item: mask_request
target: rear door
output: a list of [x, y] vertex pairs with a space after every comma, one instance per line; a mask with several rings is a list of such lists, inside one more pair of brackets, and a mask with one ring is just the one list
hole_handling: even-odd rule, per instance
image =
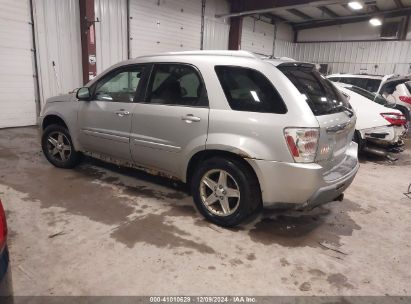
[[79, 101], [80, 105], [78, 114], [79, 140], [83, 148], [87, 151], [106, 155], [125, 160], [131, 160], [130, 147], [129, 143], [133, 109], [135, 105], [133, 100], [141, 85], [140, 81], [148, 68], [146, 65], [133, 65], [114, 70], [102, 78], [91, 88], [92, 94], [91, 100], [85, 101]]
[[351, 107], [346, 99], [336, 87], [316, 70], [314, 66], [310, 64], [287, 63], [277, 66], [290, 80], [296, 87], [306, 98], [306, 100], [319, 123], [320, 131], [320, 138], [316, 161], [327, 168], [331, 168], [341, 162], [345, 156], [345, 152], [353, 137], [356, 118]]
[[207, 136], [209, 108], [205, 87], [200, 73], [194, 66], [176, 63], [160, 63], [153, 66], [145, 98], [137, 102], [133, 112], [131, 136], [131, 153], [134, 162], [143, 166], [163, 171], [175, 176], [180, 177], [182, 163], [193, 149], [205, 149]]

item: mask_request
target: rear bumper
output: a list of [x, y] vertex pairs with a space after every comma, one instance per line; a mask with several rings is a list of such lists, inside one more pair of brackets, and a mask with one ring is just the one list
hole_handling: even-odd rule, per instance
[[383, 146], [393, 145], [399, 142], [402, 138], [406, 132], [406, 128], [403, 126], [394, 126], [384, 126], [368, 129], [360, 130], [362, 138], [370, 142]]
[[307, 164], [295, 163], [286, 163], [280, 162], [248, 159], [248, 161], [255, 171], [259, 180], [262, 193], [263, 203], [265, 207], [269, 207], [281, 203], [300, 205], [303, 207], [314, 206], [332, 201], [338, 197], [352, 182], [358, 170], [359, 166], [357, 155], [357, 151], [358, 147], [356, 143], [352, 142], [346, 152], [346, 155], [343, 161], [330, 170], [324, 169], [320, 164], [312, 163]]

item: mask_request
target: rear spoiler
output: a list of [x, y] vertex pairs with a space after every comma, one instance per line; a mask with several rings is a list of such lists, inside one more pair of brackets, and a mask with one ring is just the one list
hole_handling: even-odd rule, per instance
[[315, 69], [316, 67], [315, 65], [311, 63], [299, 62], [286, 62], [278, 65], [277, 67], [299, 68], [310, 69]]

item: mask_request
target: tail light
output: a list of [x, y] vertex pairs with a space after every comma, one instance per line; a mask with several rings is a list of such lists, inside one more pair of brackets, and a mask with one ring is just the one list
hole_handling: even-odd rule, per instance
[[6, 243], [7, 235], [7, 227], [5, 213], [2, 204], [0, 200], [0, 251], [2, 250]]
[[387, 120], [391, 125], [406, 125], [407, 121], [404, 115], [403, 114], [393, 113], [381, 113], [381, 116]]
[[316, 155], [318, 145], [319, 137], [319, 130], [312, 128], [286, 128], [284, 132], [285, 138], [290, 152], [293, 157], [295, 162], [305, 163], [314, 162]]
[[406, 103], [411, 104], [411, 97], [407, 96], [400, 96], [399, 98], [401, 101]]

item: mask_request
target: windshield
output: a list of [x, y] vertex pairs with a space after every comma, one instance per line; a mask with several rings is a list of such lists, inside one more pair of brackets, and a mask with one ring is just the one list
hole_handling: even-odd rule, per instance
[[388, 105], [388, 101], [380, 95], [363, 89], [355, 86], [351, 86], [353, 87], [346, 87], [347, 89], [352, 91], [366, 98], [384, 106]]
[[307, 102], [314, 114], [318, 116], [330, 114], [345, 111], [344, 107], [347, 108], [351, 108], [347, 100], [335, 86], [315, 69], [313, 65], [309, 64], [288, 63], [277, 66], [278, 69], [283, 72], [306, 99]]

